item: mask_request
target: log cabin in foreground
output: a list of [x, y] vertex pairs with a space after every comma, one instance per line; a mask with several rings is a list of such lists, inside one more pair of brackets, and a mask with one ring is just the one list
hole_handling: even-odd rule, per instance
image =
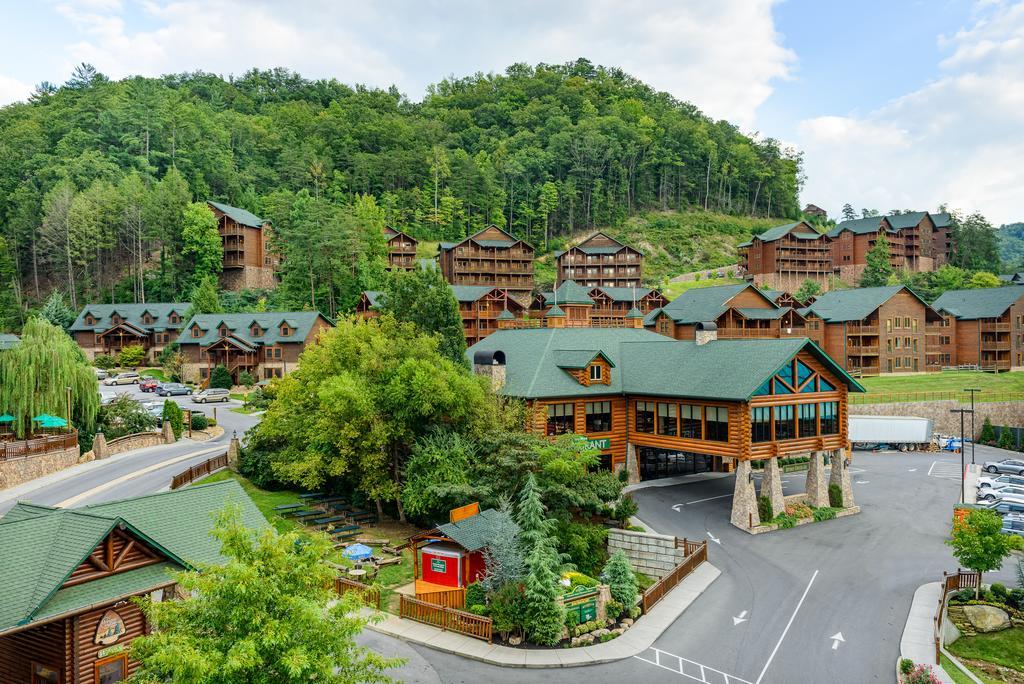
[[223, 562], [220, 542], [211, 536], [215, 513], [231, 501], [240, 507], [243, 524], [255, 530], [267, 527], [265, 519], [236, 481], [226, 481], [75, 509], [62, 509], [19, 502], [0, 519], [0, 661], [0, 682], [15, 684], [114, 684], [128, 679], [138, 667], [130, 656], [130, 643], [151, 630], [134, 599], [171, 600], [177, 596], [173, 572]]
[[[845, 505], [853, 505], [846, 463], [849, 457], [847, 408], [848, 392], [863, 392], [863, 388], [811, 340], [804, 338], [778, 339], [717, 339], [715, 323], [698, 324], [694, 341], [672, 340], [646, 330], [631, 328], [557, 328], [499, 330], [466, 351], [476, 373], [488, 376], [502, 394], [527, 401], [529, 431], [553, 437], [567, 432], [581, 435], [600, 453], [601, 467], [617, 472], [625, 468], [630, 482], [708, 471], [737, 471], [737, 490], [733, 506], [733, 523], [747, 529], [757, 518], [756, 502], [749, 479], [751, 461], [763, 460], [771, 471], [778, 468], [778, 457], [809, 455], [812, 469], [808, 499], [812, 506], [829, 505], [822, 470], [825, 454], [831, 456], [833, 479], [846, 494]], [[771, 500], [776, 513], [782, 506], [781, 491]]]

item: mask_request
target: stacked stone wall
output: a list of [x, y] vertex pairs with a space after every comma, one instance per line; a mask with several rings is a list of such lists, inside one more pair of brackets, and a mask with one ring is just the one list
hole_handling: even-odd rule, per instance
[[58, 471], [79, 463], [80, 446], [75, 446], [43, 454], [0, 461], [0, 490], [16, 486], [23, 483]]
[[[969, 406], [953, 400], [849, 405], [850, 415], [911, 416], [932, 419], [935, 432], [948, 435], [960, 435], [960, 418], [958, 414], [951, 414], [951, 409]], [[1013, 427], [1024, 427], [1024, 402], [977, 402], [975, 406], [975, 429], [979, 434], [985, 417], [989, 417], [993, 425]], [[970, 416], [966, 415], [966, 432], [970, 433]]]
[[683, 549], [675, 549], [675, 536], [664, 535], [617, 529], [610, 529], [608, 535], [607, 543], [609, 553], [614, 553], [619, 550], [623, 551], [636, 571], [659, 579], [667, 574], [686, 557]]

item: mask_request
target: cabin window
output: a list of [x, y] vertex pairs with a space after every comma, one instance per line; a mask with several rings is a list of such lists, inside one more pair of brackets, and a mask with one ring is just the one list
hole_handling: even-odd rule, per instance
[[911, 318], [909, 317], [904, 317], [904, 328], [909, 329], [910, 329], [911, 325]]
[[205, 379], [208, 377], [209, 373], [209, 369], [207, 368], [201, 368], [200, 371], [200, 377], [201, 379]]
[[282, 337], [287, 337], [291, 335], [292, 331], [287, 325], [282, 325], [280, 329], [280, 333]]
[[574, 427], [574, 406], [572, 403], [548, 404], [547, 413], [546, 435], [558, 435], [573, 431]]
[[751, 434], [752, 442], [758, 443], [771, 441], [771, 411], [770, 407], [753, 407], [751, 410]]
[[269, 360], [272, 359], [272, 348], [268, 346], [265, 350], [265, 358]]
[[601, 365], [597, 364], [593, 364], [589, 366], [589, 378], [591, 382], [597, 382], [599, 383], [603, 381], [603, 369]]
[[901, 324], [902, 322], [900, 317], [895, 317], [893, 324], [894, 329], [899, 329], [902, 327]]
[[775, 439], [778, 441], [791, 439], [795, 438], [794, 409], [793, 405], [783, 405], [774, 407]]
[[676, 436], [678, 429], [677, 404], [659, 403], [657, 405], [658, 420], [657, 427], [658, 434], [669, 436]]
[[94, 678], [97, 684], [113, 684], [126, 680], [128, 676], [127, 667], [127, 654], [122, 653], [96, 662], [94, 668]]
[[800, 404], [798, 407], [798, 419], [799, 437], [805, 437], [815, 436], [817, 433], [816, 408], [816, 404]]
[[823, 402], [819, 404], [820, 420], [820, 435], [833, 435], [839, 433], [838, 406], [838, 402]]
[[255, 338], [257, 337], [261, 337], [263, 333], [262, 329], [258, 325], [254, 325], [251, 329], [251, 336]]
[[586, 433], [601, 432], [607, 432], [611, 430], [611, 401], [602, 401], [600, 402], [588, 402], [585, 407], [586, 415]]
[[796, 363], [797, 377], [797, 386], [802, 386], [813, 374], [813, 370], [804, 363], [798, 360]]
[[702, 415], [700, 406], [694, 405], [683, 404], [680, 406], [681, 418], [681, 429], [680, 436], [685, 438], [696, 439], [702, 439]]
[[893, 324], [892, 319], [886, 319], [886, 332], [891, 332], [893, 328]]
[[191, 336], [194, 338], [198, 338], [202, 336], [202, 331], [198, 326], [194, 326], [191, 330]]
[[772, 395], [772, 381], [770, 378], [764, 382], [757, 391], [755, 391], [753, 396], [757, 396]]
[[913, 332], [917, 332], [918, 328], [918, 320], [917, 318], [913, 318], [911, 322], [912, 323], [911, 327]]
[[230, 331], [229, 330], [227, 326], [221, 326], [219, 329], [219, 333], [220, 337], [226, 337], [228, 336]]
[[146, 324], [152, 324], [154, 320], [152, 316], [147, 313], [143, 318], [143, 322]]
[[281, 359], [282, 357], [282, 349], [279, 347], [275, 347], [274, 350], [274, 358], [277, 359]]
[[111, 316], [111, 320], [114, 325], [120, 325], [123, 321], [123, 320], [119, 315], [115, 314]]
[[171, 314], [169, 317], [169, 322], [175, 324], [180, 323], [181, 319], [180, 315], [175, 314]]
[[658, 321], [658, 330], [660, 334], [666, 335], [670, 335], [670, 319], [666, 316], [661, 316]]
[[655, 429], [655, 407], [654, 402], [648, 402], [638, 401], [636, 404], [636, 421], [635, 428], [637, 432], [648, 433], [654, 433]]
[[31, 684], [60, 684], [61, 680], [61, 676], [60, 671], [56, 668], [34, 662], [31, 664], [32, 670], [32, 675]]
[[706, 432], [705, 439], [711, 441], [728, 442], [728, 409], [724, 407], [705, 407], [705, 412]]
[[87, 315], [85, 318], [85, 323], [90, 326], [95, 325], [96, 321], [96, 319], [91, 315]]

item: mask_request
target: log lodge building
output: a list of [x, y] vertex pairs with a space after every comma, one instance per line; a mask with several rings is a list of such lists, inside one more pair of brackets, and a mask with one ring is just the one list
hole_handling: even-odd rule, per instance
[[88, 359], [92, 360], [101, 355], [117, 355], [124, 347], [138, 345], [145, 349], [145, 361], [150, 362], [167, 346], [176, 341], [185, 321], [185, 316], [192, 305], [187, 302], [126, 304], [89, 304], [84, 307], [68, 330]]
[[502, 288], [527, 305], [534, 284], [533, 275], [534, 249], [531, 245], [492, 225], [458, 242], [440, 242], [439, 247], [439, 263], [445, 279], [453, 285], [485, 286]]
[[[693, 341], [672, 340], [643, 329], [558, 328], [499, 330], [466, 351], [476, 373], [487, 376], [500, 393], [526, 401], [529, 431], [552, 437], [570, 432], [583, 436], [600, 455], [602, 467], [616, 472], [625, 469], [630, 482], [705, 471], [737, 471], [732, 523], [744, 528], [756, 523], [757, 509], [749, 474], [751, 460], [766, 460], [774, 470], [780, 456], [811, 455], [813, 471], [808, 492], [811, 506], [829, 505], [821, 468], [826, 454], [831, 456], [833, 477], [847, 495], [847, 505], [853, 505], [846, 465], [848, 453], [847, 393], [865, 390], [812, 341], [805, 338], [775, 339], [717, 339], [714, 323], [697, 324]], [[781, 492], [771, 500], [776, 513], [782, 507]]]
[[280, 265], [280, 255], [271, 247], [272, 231], [269, 221], [256, 216], [247, 210], [208, 200], [207, 204], [216, 217], [221, 238], [223, 253], [222, 271], [219, 285], [225, 290], [239, 291], [245, 289], [272, 289], [278, 284], [277, 271]]
[[567, 280], [574, 280], [587, 288], [600, 287], [625, 288], [641, 287], [643, 253], [603, 233], [598, 232], [580, 243], [555, 254], [557, 273], [556, 287]]
[[0, 518], [0, 655], [0, 682], [7, 684], [113, 684], [127, 680], [139, 667], [130, 654], [131, 641], [151, 630], [135, 599], [174, 600], [178, 595], [173, 572], [224, 562], [219, 541], [210, 535], [217, 512], [230, 502], [240, 505], [243, 525], [256, 531], [268, 527], [265, 519], [237, 482], [231, 480], [68, 510], [20, 502]]

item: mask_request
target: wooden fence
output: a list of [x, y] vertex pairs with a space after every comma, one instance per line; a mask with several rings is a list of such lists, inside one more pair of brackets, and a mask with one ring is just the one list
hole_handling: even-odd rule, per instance
[[[935, 391], [915, 392], [880, 392], [852, 393], [848, 395], [849, 403], [853, 405], [891, 403], [939, 401], [954, 401], [969, 404], [971, 400], [969, 394], [961, 391]], [[1024, 393], [1007, 391], [985, 391], [977, 393], [975, 403], [1024, 401]]]
[[964, 589], [973, 589], [979, 586], [981, 578], [980, 573], [972, 571], [965, 571], [958, 569], [956, 573], [943, 573], [942, 587], [935, 616], [933, 620], [933, 634], [935, 649], [935, 664], [940, 664], [942, 640], [941, 635], [943, 619], [945, 613], [947, 597], [950, 593]]
[[335, 583], [335, 591], [341, 596], [350, 593], [356, 593], [358, 597], [366, 606], [379, 610], [381, 609], [381, 593], [379, 587], [367, 585], [347, 578], [337, 577]]
[[225, 453], [218, 455], [189, 468], [177, 474], [172, 478], [171, 489], [176, 489], [192, 482], [228, 465], [228, 459], [226, 451]]
[[465, 608], [465, 588], [455, 588], [450, 590], [445, 590], [430, 592], [417, 592], [416, 599], [423, 602], [448, 608], [461, 609]]
[[457, 632], [492, 643], [492, 628], [493, 624], [491, 618], [477, 615], [460, 610], [436, 605], [412, 598], [405, 595], [400, 595], [400, 617], [413, 620], [449, 631]]
[[55, 435], [49, 435], [26, 440], [0, 441], [0, 461], [10, 460], [49, 453], [55, 451], [61, 451], [74, 447], [78, 444], [78, 432], [73, 430], [71, 432]]
[[644, 592], [641, 600], [643, 610], [645, 614], [672, 589], [691, 573], [702, 563], [707, 560], [707, 541], [697, 542], [676, 538], [676, 548], [684, 550], [685, 554], [684, 558], [675, 568]]

